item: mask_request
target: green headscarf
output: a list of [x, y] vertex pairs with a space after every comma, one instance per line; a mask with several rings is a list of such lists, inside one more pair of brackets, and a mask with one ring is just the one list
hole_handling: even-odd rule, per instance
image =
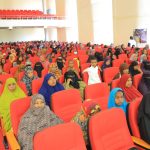
[[[0, 97], [0, 114], [3, 118], [4, 122], [4, 127], [6, 131], [9, 131], [11, 128], [10, 111], [10, 106], [11, 102], [12, 102], [17, 99], [22, 98], [26, 96], [22, 89], [18, 86], [14, 78], [8, 78], [6, 81], [2, 95]], [[11, 92], [8, 88], [8, 85], [14, 83], [16, 84], [16, 88], [15, 90]]]

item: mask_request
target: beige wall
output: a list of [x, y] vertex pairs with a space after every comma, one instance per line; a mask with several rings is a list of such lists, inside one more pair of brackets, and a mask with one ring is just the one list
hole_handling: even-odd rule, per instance
[[77, 0], [77, 5], [78, 21], [78, 27], [79, 37], [79, 41], [85, 43], [91, 41], [93, 41], [94, 37], [93, 39], [93, 30], [92, 15], [91, 1], [89, 0]]
[[18, 41], [25, 41], [40, 40], [44, 40], [45, 36], [44, 35], [44, 29], [42, 28], [28, 28], [24, 29], [20, 28], [19, 29], [15, 29], [11, 30], [7, 29], [0, 29], [0, 42]]
[[129, 36], [132, 35], [133, 35], [133, 29], [137, 28], [138, 24], [138, 16], [139, 18], [138, 11], [138, 0], [113, 0], [113, 23], [114, 29], [113, 27], [114, 33], [114, 43], [117, 44], [123, 44], [121, 43], [127, 44], [129, 39]]
[[[65, 5], [66, 1], [64, 0], [56, 0], [56, 14], [61, 16], [65, 16], [66, 12], [65, 11]], [[57, 28], [57, 39], [60, 41], [66, 41], [66, 29], [64, 28]]]
[[31, 9], [36, 10], [43, 10], [42, 7], [43, 7], [42, 4], [42, 0], [0, 0], [0, 9], [29, 9], [33, 10]]

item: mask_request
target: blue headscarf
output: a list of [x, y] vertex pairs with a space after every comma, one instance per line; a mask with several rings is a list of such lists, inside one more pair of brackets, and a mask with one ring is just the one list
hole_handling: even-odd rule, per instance
[[43, 84], [42, 85], [39, 91], [39, 93], [43, 95], [45, 99], [46, 105], [50, 106], [51, 102], [50, 104], [51, 96], [52, 94], [59, 91], [64, 90], [63, 84], [62, 86], [61, 84], [57, 82], [55, 86], [51, 86], [48, 84], [48, 80], [51, 79], [49, 78], [53, 76], [55, 79], [54, 75], [50, 74], [47, 74], [44, 78]]
[[116, 94], [118, 91], [122, 91], [122, 92], [124, 91], [120, 88], [114, 88], [110, 93], [108, 104], [108, 108], [110, 108], [115, 107], [120, 108], [126, 113], [127, 106], [128, 104], [124, 98], [124, 100], [122, 104], [123, 105], [118, 106], [117, 104], [116, 106], [115, 100]]

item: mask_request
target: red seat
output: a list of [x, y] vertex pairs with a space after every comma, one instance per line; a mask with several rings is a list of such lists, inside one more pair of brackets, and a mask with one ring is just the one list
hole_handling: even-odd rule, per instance
[[86, 150], [86, 148], [83, 137], [82, 132], [80, 126], [75, 123], [65, 123], [67, 124], [62, 124], [47, 128], [42, 131], [37, 133], [34, 138], [34, 150]]
[[109, 95], [109, 88], [107, 84], [108, 83], [99, 83], [97, 84], [87, 85], [85, 89], [85, 99], [93, 99], [101, 97], [105, 97]]
[[42, 85], [44, 78], [39, 78], [32, 81], [32, 94], [37, 94]]
[[128, 60], [127, 54], [121, 54], [117, 56], [119, 57], [118, 58], [123, 60], [124, 61]]
[[78, 55], [80, 63], [80, 65], [87, 62], [88, 59], [88, 55]]
[[2, 83], [5, 84], [5, 82], [7, 79], [12, 77], [12, 75], [10, 74], [4, 74], [0, 75], [0, 81], [4, 82]]
[[133, 140], [134, 142], [141, 147], [143, 147], [139, 149], [141, 150], [150, 149], [150, 144], [146, 143], [145, 141], [141, 139], [140, 132], [138, 126], [137, 118], [138, 114], [138, 109], [141, 102], [141, 99], [137, 99], [137, 100], [131, 102], [129, 106], [128, 113], [129, 119], [129, 123], [131, 130], [133, 137], [134, 135]]
[[69, 90], [65, 90], [57, 92], [52, 95], [51, 103], [51, 107], [54, 112], [57, 115], [66, 122], [68, 122], [74, 117], [76, 113], [80, 111], [82, 103], [82, 101], [79, 90], [75, 89], [71, 89]]
[[20, 81], [21, 82], [18, 82], [19, 87], [23, 90], [26, 95], [28, 94], [28, 91], [27, 91], [25, 83]]
[[14, 76], [18, 68], [18, 66], [14, 67], [13, 66], [10, 70], [10, 75], [11, 73], [13, 77]]
[[113, 59], [112, 66], [115, 67], [120, 67], [121, 64], [125, 62], [124, 61], [123, 59], [115, 59], [114, 61]]
[[81, 74], [83, 71], [84, 70], [92, 65], [89, 63], [83, 63], [85, 64], [81, 64]]
[[125, 113], [120, 109], [116, 108], [111, 108], [113, 109], [109, 109], [96, 114], [97, 115], [92, 116], [89, 122], [89, 133], [92, 150], [127, 150], [133, 147], [135, 147], [134, 145], [128, 129]]
[[28, 109], [30, 105], [30, 101], [31, 99], [30, 97], [26, 97], [26, 98], [19, 99], [12, 102], [10, 106], [10, 110], [11, 118], [12, 128], [15, 135], [16, 136], [17, 136], [18, 128], [20, 121], [21, 118]]
[[111, 67], [104, 69], [103, 74], [103, 76], [104, 82], [108, 83], [112, 83], [111, 82], [115, 76], [115, 75], [119, 73], [119, 68], [117, 67]]
[[111, 85], [111, 89], [118, 87], [119, 81], [120, 83], [120, 78], [118, 79], [116, 79], [112, 81]]
[[42, 71], [42, 77], [44, 77], [47, 73], [48, 75], [48, 68], [44, 68]]
[[142, 77], [142, 74], [138, 74], [134, 76], [133, 79], [133, 84], [137, 90], [139, 85], [139, 84]]

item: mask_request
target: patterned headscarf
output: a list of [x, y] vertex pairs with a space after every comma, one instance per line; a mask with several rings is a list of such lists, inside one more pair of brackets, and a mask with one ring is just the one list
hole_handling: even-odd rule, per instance
[[29, 71], [30, 72], [33, 71], [32, 67], [30, 66], [26, 66], [25, 69], [25, 74], [22, 80], [26, 85], [26, 88], [28, 92], [28, 95], [31, 96], [32, 94], [32, 81], [37, 78], [34, 74], [31, 78], [28, 76]]
[[18, 132], [18, 140], [22, 150], [33, 150], [33, 138], [36, 133], [44, 129], [45, 128], [59, 124], [63, 122], [63, 121], [58, 118], [49, 108], [48, 106], [44, 105], [44, 107], [40, 108], [33, 107], [37, 99], [40, 99], [45, 102], [44, 97], [42, 95], [38, 94], [35, 95], [33, 95], [32, 98], [30, 107], [26, 113], [23, 116], [20, 122]]

